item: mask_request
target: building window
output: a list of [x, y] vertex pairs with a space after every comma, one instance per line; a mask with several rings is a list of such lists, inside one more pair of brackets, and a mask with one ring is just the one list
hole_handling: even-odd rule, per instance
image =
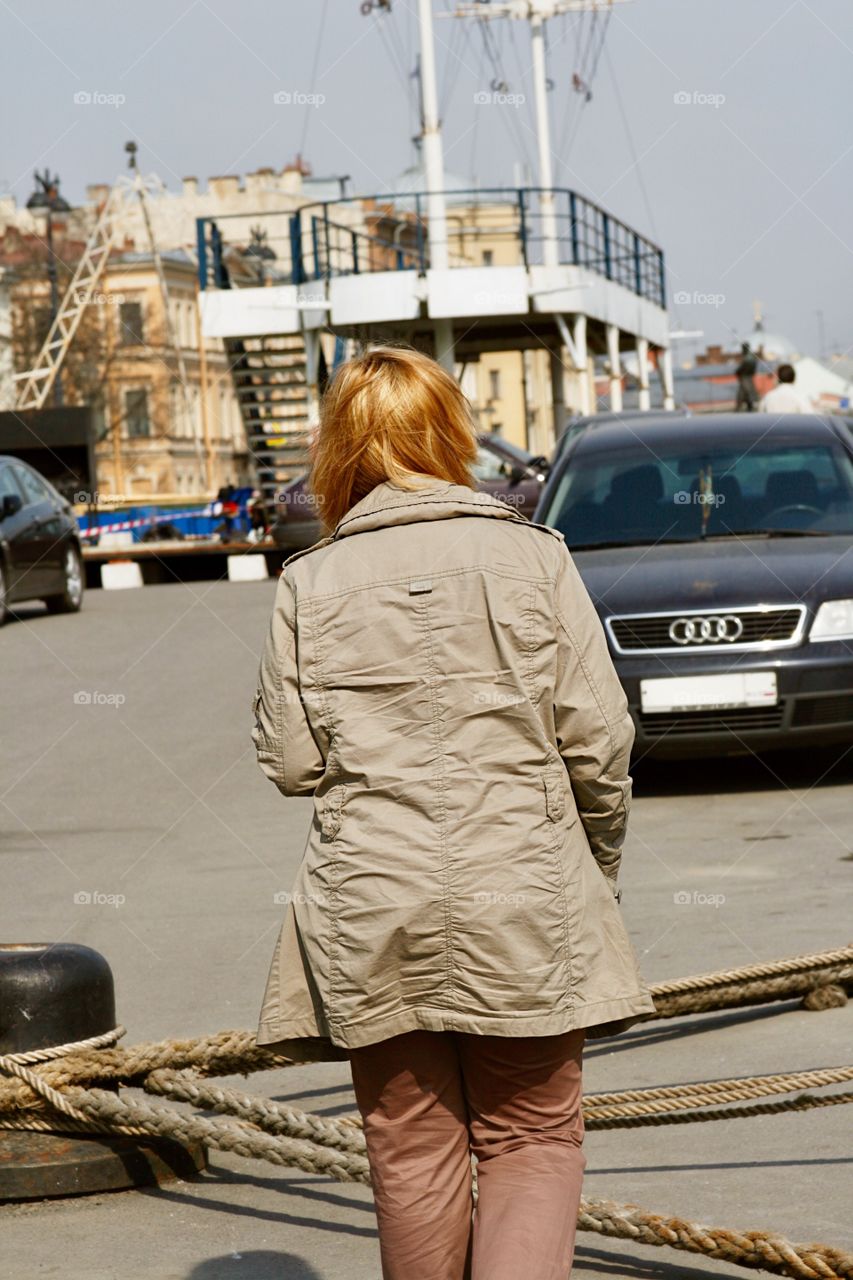
[[139, 345], [144, 343], [144, 335], [142, 305], [140, 301], [126, 301], [120, 304], [119, 313], [119, 340], [122, 345]]
[[482, 265], [486, 267], [491, 267], [494, 263], [494, 254], [492, 249], [482, 250]]
[[489, 398], [492, 400], [499, 399], [501, 395], [500, 382], [500, 370], [489, 370]]
[[148, 393], [146, 389], [131, 389], [124, 392], [125, 417], [127, 425], [127, 434], [129, 438], [140, 438], [149, 437], [151, 433], [148, 406]]

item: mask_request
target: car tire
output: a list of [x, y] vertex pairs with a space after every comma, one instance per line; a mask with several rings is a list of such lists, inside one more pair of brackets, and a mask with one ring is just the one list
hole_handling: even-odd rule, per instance
[[8, 617], [7, 596], [7, 582], [6, 571], [2, 559], [0, 559], [0, 626], [3, 626]]
[[64, 568], [65, 584], [62, 594], [47, 596], [44, 601], [49, 612], [54, 614], [76, 612], [81, 608], [84, 590], [83, 579], [83, 563], [79, 549], [70, 543], [66, 549]]

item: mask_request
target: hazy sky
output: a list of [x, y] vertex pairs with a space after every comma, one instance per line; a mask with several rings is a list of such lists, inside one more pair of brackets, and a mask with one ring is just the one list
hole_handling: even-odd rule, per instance
[[[553, 137], [557, 184], [576, 188], [664, 246], [671, 294], [690, 298], [673, 307], [673, 324], [727, 342], [751, 329], [753, 299], [761, 299], [767, 329], [785, 333], [803, 350], [818, 354], [821, 310], [828, 350], [853, 348], [853, 112], [853, 5], [844, 0], [636, 0], [613, 8], [588, 105], [571, 88], [572, 73], [591, 63], [590, 16], [569, 15], [550, 24]], [[28, 199], [34, 166], [59, 169], [66, 197], [80, 200], [89, 182], [110, 181], [124, 166], [123, 143], [132, 136], [140, 143], [140, 165], [177, 190], [182, 176], [242, 173], [266, 165], [280, 167], [302, 149], [317, 174], [351, 174], [354, 193], [382, 192], [414, 158], [411, 137], [417, 126], [413, 84], [407, 78], [416, 50], [415, 0], [393, 0], [391, 14], [360, 15], [360, 0], [153, 0], [129, 6], [110, 0], [0, 0], [0, 102], [4, 122], [0, 190]], [[494, 20], [490, 59], [479, 24], [444, 17], [436, 21], [447, 169], [482, 185], [514, 183], [524, 164], [536, 175], [527, 24]], [[525, 100], [521, 105], [476, 103], [495, 76]], [[276, 92], [310, 99], [276, 105]]]

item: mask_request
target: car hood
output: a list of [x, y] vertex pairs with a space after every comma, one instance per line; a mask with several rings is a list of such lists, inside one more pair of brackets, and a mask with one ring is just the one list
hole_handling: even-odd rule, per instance
[[803, 602], [810, 604], [826, 599], [853, 597], [853, 535], [825, 537], [735, 539], [694, 543], [610, 548], [573, 552], [573, 558], [601, 615], [780, 603]]

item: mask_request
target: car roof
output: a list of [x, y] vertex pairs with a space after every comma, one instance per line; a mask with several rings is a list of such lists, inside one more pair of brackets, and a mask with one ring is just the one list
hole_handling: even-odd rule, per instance
[[671, 410], [658, 410], [654, 411], [637, 409], [600, 411], [594, 414], [572, 416], [567, 422], [563, 434], [569, 429], [589, 425], [602, 425], [608, 422], [630, 420], [654, 416], [670, 418], [691, 416], [690, 411], [682, 406]]
[[670, 444], [680, 438], [713, 439], [715, 443], [744, 446], [751, 440], [765, 439], [803, 441], [809, 437], [825, 439], [828, 434], [838, 441], [843, 435], [832, 417], [808, 414], [775, 415], [752, 413], [707, 414], [688, 417], [650, 412], [642, 418], [626, 423], [615, 421], [603, 424], [594, 431], [582, 432], [564, 456], [574, 458], [639, 444], [648, 447], [651, 451]]

